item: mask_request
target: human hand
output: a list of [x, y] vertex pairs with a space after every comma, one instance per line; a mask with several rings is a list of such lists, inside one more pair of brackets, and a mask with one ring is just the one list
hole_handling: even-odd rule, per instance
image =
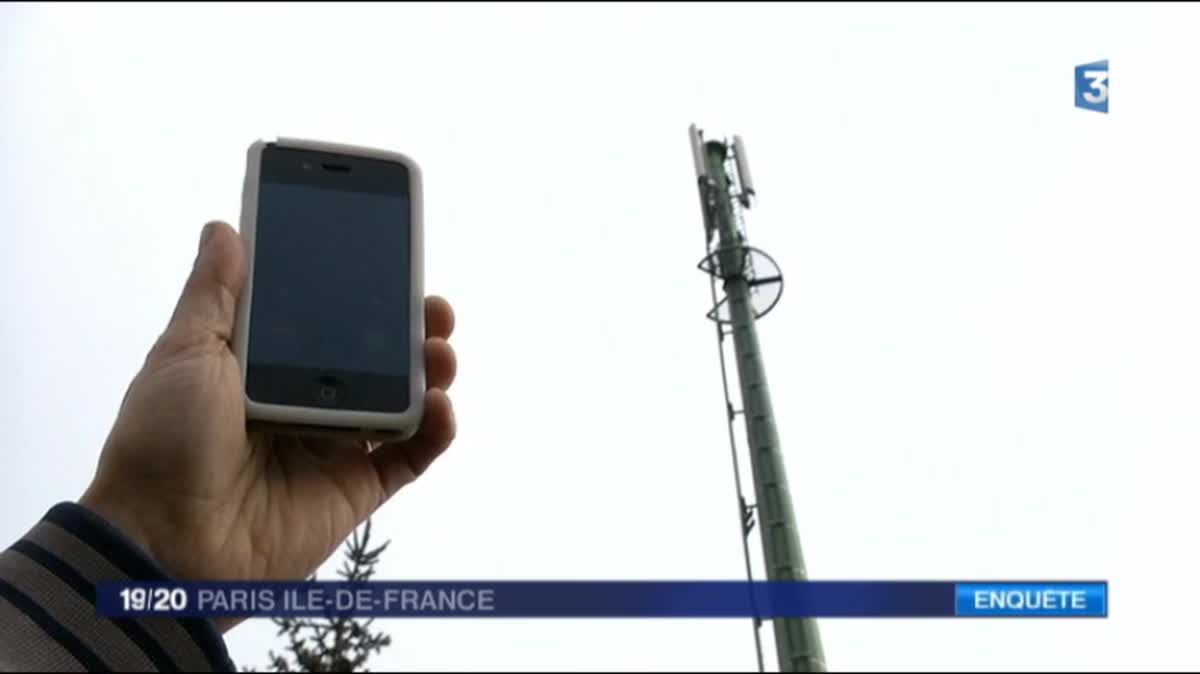
[[412, 439], [371, 449], [362, 441], [247, 431], [241, 370], [230, 347], [238, 297], [247, 271], [242, 240], [228, 224], [212, 222], [205, 228], [196, 262], [170, 322], [130, 386], [102, 452], [95, 478], [79, 502], [121, 529], [179, 581], [301, 580], [310, 576], [338, 547], [344, 539], [395, 493], [423, 473], [454, 439], [455, 417], [446, 391], [456, 374], [456, 355], [447, 341], [454, 327], [454, 314], [447, 301], [432, 296], [425, 303], [427, 339], [424, 346], [427, 386], [422, 423]]

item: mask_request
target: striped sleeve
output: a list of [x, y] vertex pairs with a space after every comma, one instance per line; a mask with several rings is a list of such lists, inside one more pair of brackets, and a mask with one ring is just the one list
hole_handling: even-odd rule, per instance
[[161, 618], [109, 619], [98, 617], [95, 604], [97, 583], [117, 581], [169, 581], [162, 569], [102, 518], [74, 502], [55, 505], [32, 530], [0, 555], [0, 671], [152, 671], [173, 672], [236, 671], [223, 640], [210, 621]]

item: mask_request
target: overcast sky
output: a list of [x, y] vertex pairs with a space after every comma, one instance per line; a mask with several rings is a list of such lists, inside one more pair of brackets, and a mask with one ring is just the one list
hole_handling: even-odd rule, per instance
[[[707, 279], [695, 269], [704, 241], [685, 129], [696, 121], [712, 136], [744, 135], [761, 200], [747, 216], [751, 240], [782, 264], [787, 289], [759, 330], [810, 576], [823, 579], [1106, 578], [1113, 587], [1108, 621], [825, 620], [820, 624], [831, 669], [1183, 668], [1200, 666], [1194, 644], [1200, 464], [1200, 210], [1198, 10], [1189, 5], [691, 5], [5, 5], [0, 8], [0, 350], [8, 379], [0, 394], [8, 435], [0, 478], [0, 535], [15, 540], [55, 502], [79, 497], [127, 384], [169, 316], [207, 219], [237, 220], [246, 145], [278, 134], [386, 147], [410, 154], [425, 167], [427, 197], [427, 289], [455, 302], [460, 373], [453, 394], [461, 431], [450, 453], [378, 515], [378, 533], [394, 540], [380, 574], [385, 579], [739, 579], [742, 560]], [[747, 621], [672, 620], [386, 621], [394, 640], [374, 669], [743, 669], [755, 666]], [[1111, 59], [1111, 114], [1073, 108], [1074, 65]], [[258, 621], [228, 635], [238, 664], [265, 666], [267, 649], [281, 647], [269, 623]]]

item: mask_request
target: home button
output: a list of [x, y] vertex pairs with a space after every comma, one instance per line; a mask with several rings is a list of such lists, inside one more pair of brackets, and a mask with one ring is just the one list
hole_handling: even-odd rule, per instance
[[324, 407], [331, 407], [339, 405], [342, 401], [344, 396], [344, 389], [341, 381], [335, 377], [323, 376], [317, 379], [314, 393], [317, 404]]

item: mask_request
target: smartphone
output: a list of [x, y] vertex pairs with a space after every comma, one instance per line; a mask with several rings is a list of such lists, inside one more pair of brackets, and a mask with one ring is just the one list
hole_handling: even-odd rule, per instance
[[247, 255], [247, 278], [240, 299], [233, 345], [241, 370], [248, 424], [306, 433], [359, 435], [369, 439], [397, 439], [412, 436], [420, 423], [425, 384], [423, 356], [424, 326], [422, 247], [422, 177], [420, 167], [408, 156], [384, 150], [307, 140], [281, 138], [251, 143], [247, 155], [240, 229]]

